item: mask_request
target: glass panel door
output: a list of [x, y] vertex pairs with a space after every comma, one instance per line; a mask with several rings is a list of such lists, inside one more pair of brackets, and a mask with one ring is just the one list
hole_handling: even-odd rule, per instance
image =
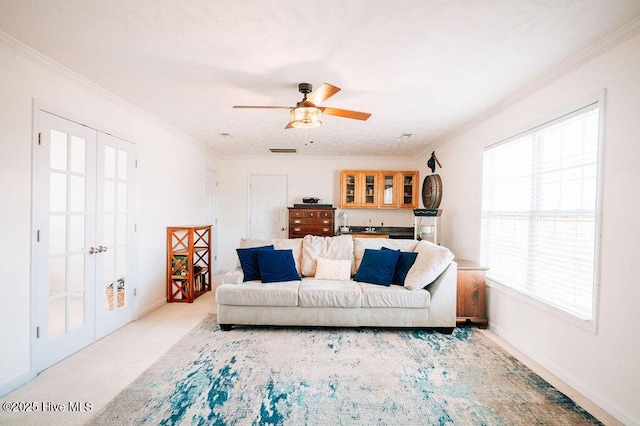
[[401, 193], [400, 196], [400, 208], [418, 208], [418, 176], [416, 172], [399, 172], [399, 178], [401, 187], [400, 188]]
[[131, 246], [134, 232], [133, 213], [133, 179], [134, 173], [133, 144], [110, 135], [98, 133], [97, 172], [97, 187], [99, 195], [97, 199], [96, 236], [98, 254], [96, 258], [96, 303], [97, 311], [96, 334], [98, 339], [122, 326], [132, 319], [133, 307], [132, 299], [133, 293], [132, 285], [134, 276]]
[[362, 185], [361, 200], [360, 207], [374, 207], [378, 206], [378, 183], [377, 185], [378, 177], [378, 172], [361, 172], [361, 179]]
[[93, 288], [94, 261], [89, 252], [89, 246], [94, 237], [95, 217], [95, 203], [92, 195], [95, 191], [95, 176], [90, 171], [94, 168], [96, 131], [42, 111], [39, 117], [39, 141], [34, 147], [34, 226], [35, 232], [33, 272], [35, 311], [34, 368], [38, 371], [56, 362], [92, 342], [94, 334]]
[[397, 207], [398, 202], [397, 199], [397, 172], [381, 172], [380, 175], [380, 206], [385, 207], [392, 208]]
[[347, 171], [343, 171], [341, 175], [341, 207], [355, 207], [359, 206], [359, 173], [355, 171], [353, 172]]
[[38, 372], [129, 322], [133, 316], [133, 284], [137, 276], [134, 259], [135, 247], [133, 213], [135, 188], [133, 150], [135, 145], [38, 109], [37, 126], [39, 137], [35, 138], [33, 174], [33, 260], [32, 264], [33, 288], [33, 369]]

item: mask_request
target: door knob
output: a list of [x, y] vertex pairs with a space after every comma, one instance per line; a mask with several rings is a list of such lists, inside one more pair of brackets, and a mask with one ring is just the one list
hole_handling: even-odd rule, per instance
[[106, 252], [108, 247], [100, 245], [102, 246], [94, 247], [90, 247], [89, 252], [89, 254], [92, 254]]

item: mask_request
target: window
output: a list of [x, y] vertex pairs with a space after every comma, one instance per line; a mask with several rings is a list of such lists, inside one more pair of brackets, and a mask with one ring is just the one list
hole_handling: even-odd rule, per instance
[[582, 320], [592, 320], [594, 315], [597, 248], [599, 136], [599, 101], [487, 148], [484, 152], [481, 231], [481, 261], [490, 268], [487, 275], [491, 281], [506, 286], [558, 308]]

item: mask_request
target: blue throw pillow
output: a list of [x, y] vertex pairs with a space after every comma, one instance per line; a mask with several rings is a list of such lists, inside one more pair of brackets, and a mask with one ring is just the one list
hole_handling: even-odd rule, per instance
[[389, 250], [383, 250], [365, 249], [363, 258], [359, 268], [354, 278], [355, 281], [365, 282], [379, 285], [390, 286], [391, 282], [399, 255], [399, 251]]
[[258, 262], [257, 253], [260, 251], [274, 251], [274, 245], [269, 245], [267, 246], [244, 248], [240, 248], [236, 249], [240, 262], [240, 264], [244, 274], [243, 281], [260, 280], [261, 278], [260, 270]]
[[261, 250], [257, 252], [257, 257], [260, 269], [261, 278], [263, 283], [281, 282], [288, 281], [299, 281], [300, 277], [296, 270], [293, 254], [291, 249], [286, 250]]
[[[400, 252], [391, 283], [403, 286], [406, 277], [409, 270], [413, 265], [417, 257], [417, 253], [413, 252], [406, 252], [395, 250]], [[382, 247], [382, 250], [393, 250], [393, 249]]]

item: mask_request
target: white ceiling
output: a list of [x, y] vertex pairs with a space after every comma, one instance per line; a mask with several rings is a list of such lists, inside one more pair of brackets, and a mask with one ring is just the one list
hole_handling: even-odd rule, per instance
[[[307, 155], [416, 155], [488, 110], [622, 25], [640, 15], [640, 0], [326, 0], [322, 1], [120, 0], [0, 0], [0, 30], [151, 114], [225, 154], [268, 154], [268, 147], [294, 147]], [[297, 88], [299, 82], [335, 84], [343, 90], [321, 105], [373, 113], [368, 122], [325, 116], [323, 127], [307, 130], [284, 128], [288, 121], [288, 110], [232, 110], [233, 105], [295, 105], [302, 97]], [[413, 134], [408, 140], [399, 138], [404, 133]]]

